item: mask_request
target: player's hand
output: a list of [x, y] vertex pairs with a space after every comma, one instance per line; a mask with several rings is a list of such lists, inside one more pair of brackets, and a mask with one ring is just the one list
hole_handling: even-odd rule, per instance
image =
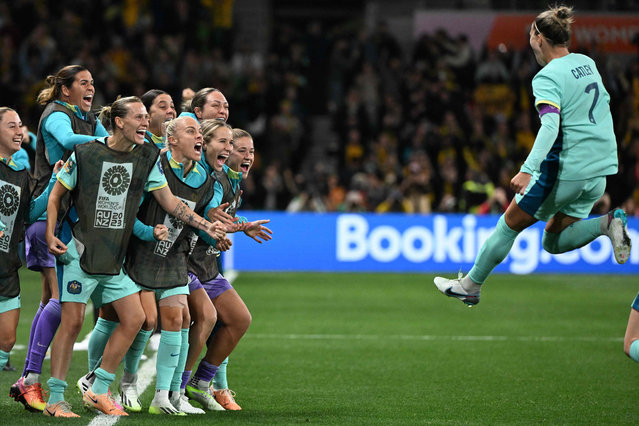
[[248, 222], [240, 223], [242, 222], [237, 222], [231, 225], [225, 225], [225, 229], [224, 227], [226, 233], [234, 233], [244, 231], [248, 228], [249, 225]]
[[53, 235], [45, 235], [48, 247], [50, 253], [56, 256], [59, 256], [63, 254], [67, 251], [67, 246], [59, 239]]
[[205, 230], [206, 233], [214, 239], [218, 241], [226, 239], [225, 225], [219, 221], [215, 221], [214, 223], [209, 223]]
[[163, 241], [167, 239], [168, 235], [168, 227], [163, 224], [159, 224], [154, 227], [153, 232], [154, 239], [157, 241]]
[[247, 225], [244, 231], [245, 234], [253, 239], [260, 244], [264, 241], [268, 241], [272, 239], [272, 231], [268, 228], [262, 225], [271, 221], [266, 219], [264, 220], [259, 220], [251, 222], [248, 222], [244, 225]]
[[1, 229], [0, 231], [0, 237], [1, 239], [4, 235], [4, 233]]
[[524, 195], [525, 190], [530, 182], [532, 175], [522, 172], [520, 172], [511, 179], [510, 185], [512, 190], [517, 194]]
[[54, 164], [53, 173], [56, 174], [61, 170], [65, 163], [61, 159]]
[[[223, 203], [215, 208], [210, 209], [207, 214], [210, 221], [219, 221], [233, 230], [232, 226], [235, 225], [239, 218], [234, 217], [224, 211], [229, 205], [228, 201], [227, 203]], [[234, 231], [226, 231], [229, 232], [236, 232]]]
[[221, 252], [229, 250], [232, 245], [232, 243], [229, 239], [225, 237], [226, 238], [217, 241], [216, 248]]

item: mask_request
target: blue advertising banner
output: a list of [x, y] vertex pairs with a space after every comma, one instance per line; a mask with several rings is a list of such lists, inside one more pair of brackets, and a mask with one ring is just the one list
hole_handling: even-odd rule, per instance
[[[249, 220], [272, 219], [267, 225], [273, 232], [273, 239], [260, 245], [242, 233], [234, 235], [232, 251], [226, 254], [225, 263], [227, 267], [242, 271], [332, 271], [371, 272], [375, 271], [396, 272], [468, 272], [482, 243], [489, 237], [497, 222], [499, 216], [440, 215], [304, 213], [262, 212], [245, 212]], [[568, 253], [553, 256], [543, 250], [541, 241], [545, 224], [540, 222], [520, 234], [506, 260], [494, 272], [525, 274], [537, 272], [548, 273], [598, 273], [639, 274], [639, 220], [631, 218], [628, 224], [631, 237], [635, 243], [629, 261], [621, 266], [615, 262], [610, 242], [607, 237], [600, 237], [588, 245]]]

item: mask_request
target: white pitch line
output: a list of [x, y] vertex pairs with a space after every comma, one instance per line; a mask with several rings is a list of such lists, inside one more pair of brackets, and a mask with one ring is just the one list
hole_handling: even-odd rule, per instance
[[82, 341], [74, 343], [73, 351], [88, 351], [89, 342], [92, 332], [93, 331], [89, 331], [86, 335]]
[[433, 335], [387, 335], [335, 334], [268, 334], [248, 333], [243, 338], [295, 340], [389, 340], [456, 341], [499, 341], [564, 342], [576, 341], [591, 342], [619, 342], [623, 341], [623, 337], [591, 337], [577, 336], [573, 337], [557, 336], [459, 336]]

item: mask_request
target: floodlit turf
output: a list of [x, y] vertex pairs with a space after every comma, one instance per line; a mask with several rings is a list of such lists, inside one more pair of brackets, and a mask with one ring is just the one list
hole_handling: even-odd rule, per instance
[[[432, 283], [433, 275], [363, 274], [272, 274], [240, 274], [235, 285], [252, 312], [254, 322], [229, 363], [229, 382], [244, 410], [178, 418], [135, 414], [115, 424], [147, 425], [176, 424], [415, 424], [633, 424], [639, 419], [637, 396], [639, 366], [622, 353], [622, 340], [632, 300], [639, 289], [639, 280], [635, 276], [611, 277], [588, 275], [541, 275], [527, 276], [495, 275], [488, 280], [479, 305], [469, 309], [459, 301], [441, 296]], [[5, 397], [0, 398], [0, 416], [4, 424], [62, 424], [28, 412], [5, 395], [19, 373], [0, 372], [0, 386]], [[23, 274], [23, 309], [17, 343], [25, 345], [39, 294], [39, 275], [27, 272]], [[74, 383], [86, 366], [86, 352], [76, 352], [70, 369], [68, 398], [82, 417], [81, 421], [65, 420], [64, 424], [87, 424], [94, 416], [83, 410]], [[26, 350], [13, 350], [10, 361], [21, 369]], [[150, 388], [141, 397], [147, 407], [153, 394]], [[50, 361], [46, 361], [43, 376], [48, 379]]]

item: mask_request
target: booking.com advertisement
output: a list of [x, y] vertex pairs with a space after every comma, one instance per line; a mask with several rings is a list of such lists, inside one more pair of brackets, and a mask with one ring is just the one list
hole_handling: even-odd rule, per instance
[[[273, 232], [273, 240], [259, 244], [241, 233], [233, 235], [233, 249], [225, 255], [226, 268], [241, 271], [334, 271], [367, 272], [375, 271], [394, 272], [468, 272], [482, 244], [493, 231], [499, 216], [445, 215], [364, 214], [255, 212], [246, 211], [248, 220], [270, 219], [268, 226]], [[628, 262], [622, 266], [615, 262], [610, 241], [605, 235], [579, 249], [559, 255], [551, 255], [543, 250], [541, 241], [545, 224], [540, 222], [522, 232], [518, 237], [505, 261], [496, 268], [495, 272], [519, 274], [539, 273], [572, 273], [639, 274], [639, 220], [631, 218], [628, 224], [630, 235], [635, 244]]]

